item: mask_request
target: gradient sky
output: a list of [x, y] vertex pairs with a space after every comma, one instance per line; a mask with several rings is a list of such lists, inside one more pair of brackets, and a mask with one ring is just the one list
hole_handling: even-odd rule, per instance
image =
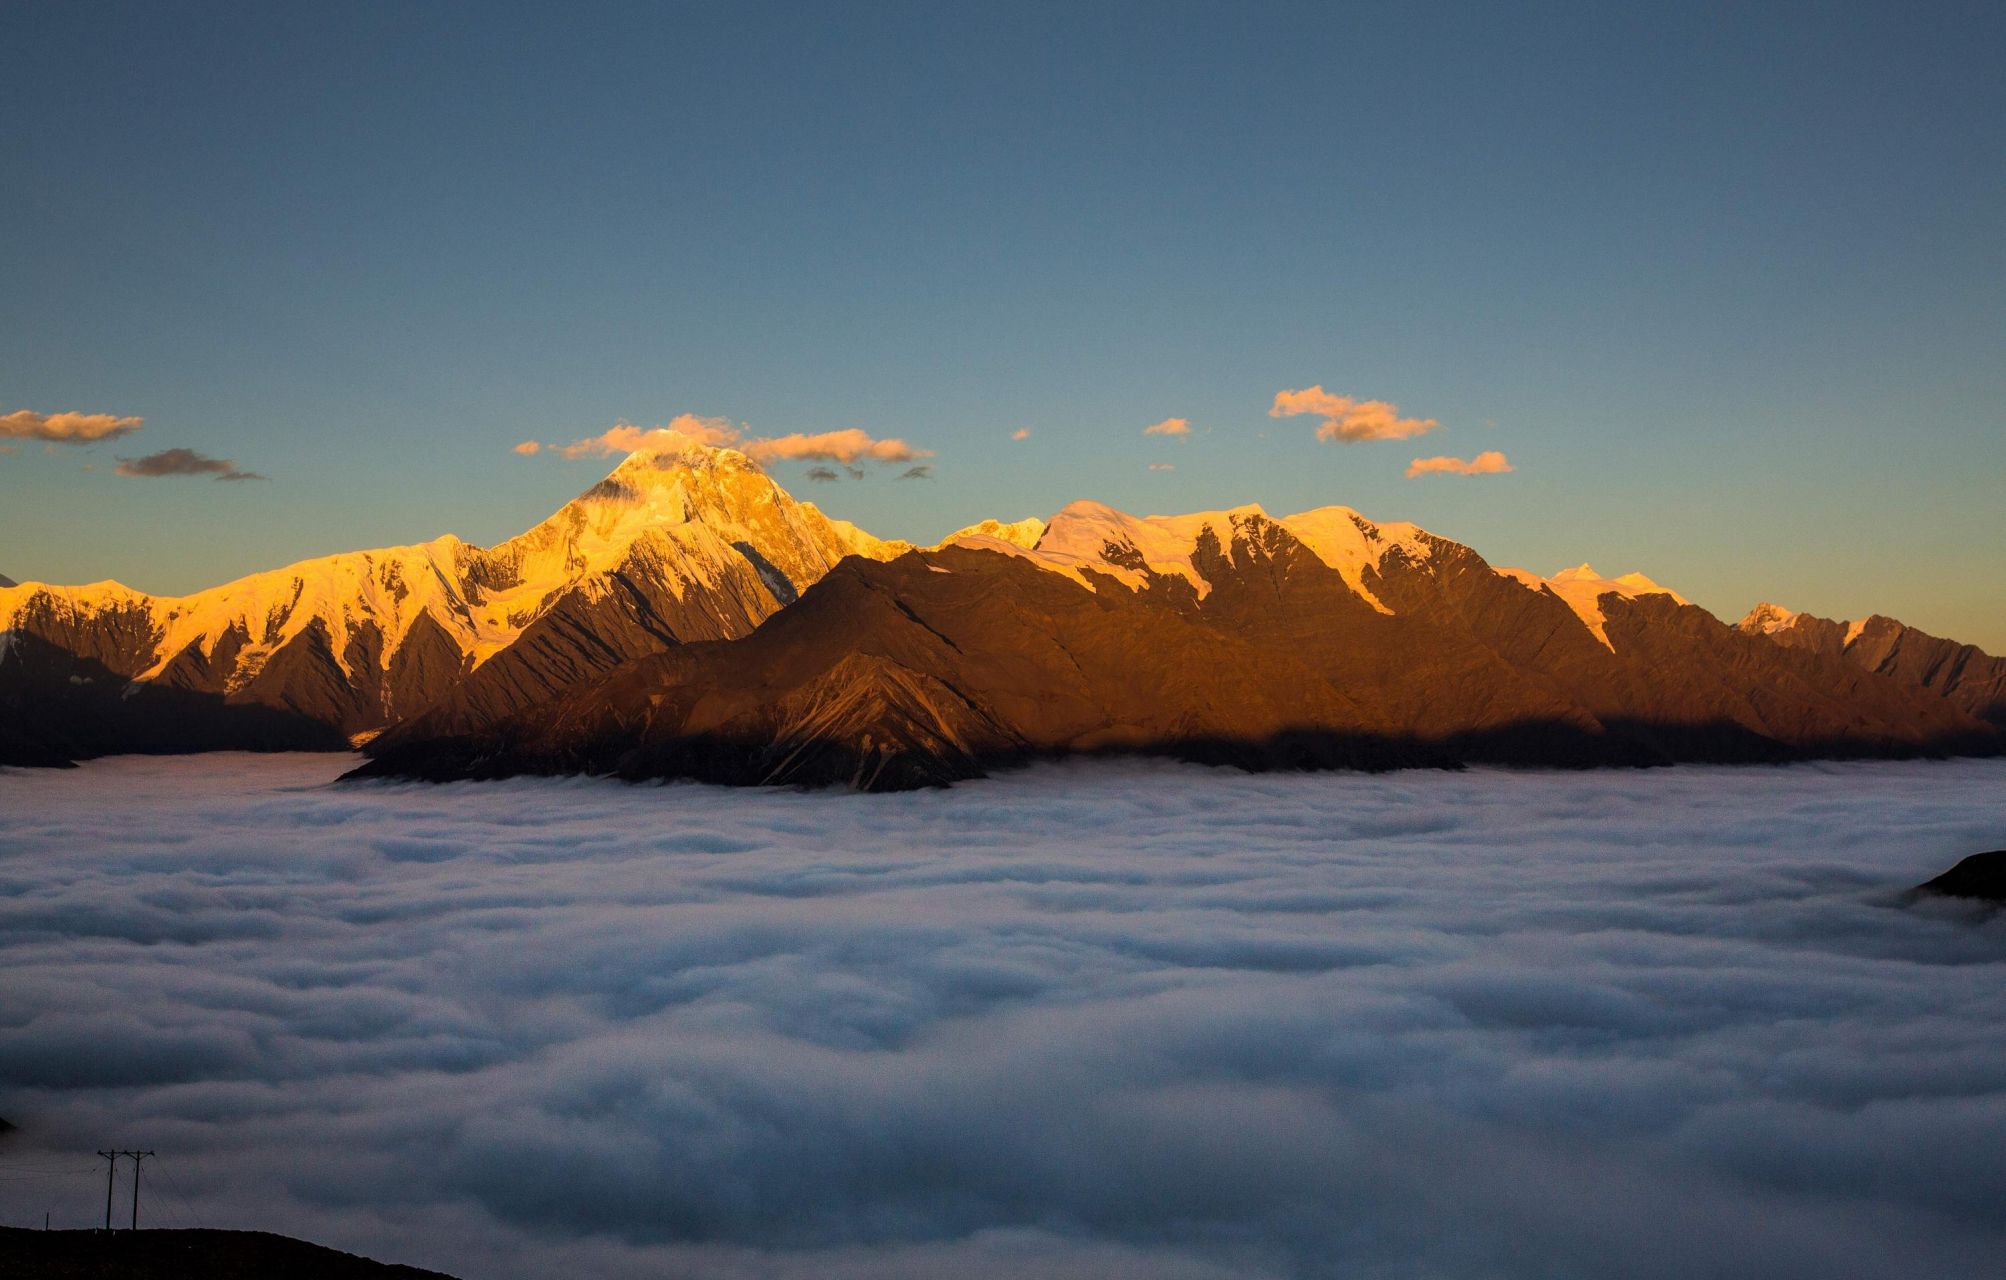
[[[10, 6], [0, 14], [0, 409], [144, 416], [141, 432], [84, 449], [20, 441], [0, 462], [0, 574], [179, 593], [311, 555], [454, 534], [489, 544], [544, 517], [612, 464], [511, 455], [519, 440], [561, 442], [686, 413], [726, 416], [763, 435], [858, 428], [936, 451], [933, 480], [805, 482], [806, 464], [775, 464], [783, 484], [879, 534], [929, 541], [984, 516], [1044, 515], [1081, 496], [1147, 515], [1258, 502], [1277, 514], [1338, 502], [1467, 541], [1498, 565], [1646, 572], [1732, 622], [1760, 598], [1848, 619], [1877, 611], [2006, 653], [2006, 11], [1995, 5], [1653, 7], [1029, 5], [857, 6]], [[1266, 416], [1276, 392], [1318, 384], [1442, 423], [1420, 440], [1320, 444], [1313, 419]], [[177, 447], [232, 461], [269, 481], [118, 477], [114, 460]], [[1405, 478], [1412, 458], [1504, 451], [1512, 473]], [[1141, 434], [1175, 415], [1189, 437]]]

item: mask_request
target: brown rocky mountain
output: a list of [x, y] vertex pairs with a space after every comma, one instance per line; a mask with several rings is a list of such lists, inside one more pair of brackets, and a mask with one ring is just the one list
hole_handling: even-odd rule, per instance
[[1992, 656], [1975, 647], [1931, 635], [1889, 617], [1874, 615], [1859, 623], [1834, 621], [1794, 612], [1766, 603], [1759, 605], [1737, 625], [1743, 632], [1765, 636], [1784, 647], [1840, 656], [1857, 667], [1936, 694], [1982, 720], [2006, 730], [2006, 658]]
[[422, 717], [379, 738], [361, 775], [444, 779], [569, 772], [890, 789], [972, 778], [993, 765], [1064, 753], [1145, 752], [1254, 767], [1385, 767], [1479, 761], [1579, 765], [1697, 760], [1736, 761], [1998, 750], [1997, 732], [1944, 700], [1828, 654], [1788, 648], [1735, 630], [1641, 578], [1602, 580], [1585, 567], [1551, 581], [1492, 568], [1472, 550], [1405, 526], [1379, 526], [1339, 507], [1274, 521], [1256, 508], [1143, 521], [1084, 502], [1057, 515], [1033, 547], [983, 536], [879, 563], [850, 558], [745, 639], [688, 644], [623, 664], [524, 711], [440, 734]]
[[1084, 501], [1045, 521], [975, 524], [925, 553], [875, 539], [792, 498], [743, 453], [690, 444], [634, 456], [534, 530], [487, 550], [453, 540], [326, 557], [181, 598], [151, 597], [114, 584], [0, 588], [0, 763], [51, 763], [116, 751], [370, 748], [373, 772], [436, 776], [583, 769], [649, 776], [899, 785], [968, 775], [994, 762], [1072, 751], [1150, 751], [1245, 763], [1386, 765], [1482, 760], [1577, 764], [1994, 750], [1994, 659], [1910, 632], [1886, 647], [1804, 625], [1802, 639], [1729, 628], [1638, 574], [1608, 580], [1584, 565], [1549, 578], [1491, 566], [1472, 550], [1405, 524], [1377, 524], [1338, 506], [1273, 520], [1257, 508], [1142, 520]]
[[0, 590], [0, 763], [31, 763], [128, 750], [341, 748], [457, 694], [471, 714], [500, 715], [627, 659], [685, 641], [742, 636], [848, 554], [887, 555], [899, 550], [790, 497], [742, 453], [691, 445], [684, 449], [630, 455], [608, 477], [535, 528], [494, 548], [475, 548], [449, 536], [425, 544], [343, 554], [260, 574], [188, 597], [153, 597], [110, 582], [75, 588], [31, 583]]

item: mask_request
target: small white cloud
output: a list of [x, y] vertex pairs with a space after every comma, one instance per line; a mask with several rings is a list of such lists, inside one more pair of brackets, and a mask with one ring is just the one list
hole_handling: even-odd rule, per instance
[[1327, 442], [1353, 443], [1366, 441], [1406, 439], [1429, 432], [1440, 425], [1435, 419], [1401, 418], [1396, 404], [1373, 400], [1362, 401], [1350, 396], [1332, 395], [1318, 385], [1304, 390], [1285, 390], [1277, 393], [1268, 414], [1276, 418], [1306, 414], [1322, 417], [1324, 421], [1317, 429], [1317, 439]]
[[1427, 474], [1484, 475], [1516, 471], [1501, 451], [1486, 451], [1467, 461], [1458, 457], [1446, 456], [1413, 459], [1406, 472], [1406, 477], [1413, 478]]
[[1148, 469], [1154, 471], [1168, 471], [1177, 469], [1174, 464], [1162, 463], [1153, 463], [1149, 465]]
[[1173, 417], [1144, 428], [1142, 433], [1146, 435], [1179, 436], [1189, 435], [1191, 429], [1187, 419]]
[[1028, 438], [1031, 433], [1030, 428], [1019, 428], [1011, 434], [1010, 439], [1014, 441], [1021, 441]]
[[108, 414], [85, 414], [70, 412], [43, 414], [28, 410], [20, 410], [0, 415], [0, 437], [40, 440], [60, 444], [84, 444], [117, 438], [139, 430], [144, 421], [142, 417], [120, 417]]
[[518, 455], [527, 456], [532, 456], [542, 451], [543, 446], [535, 440], [527, 440], [513, 447], [511, 452]]

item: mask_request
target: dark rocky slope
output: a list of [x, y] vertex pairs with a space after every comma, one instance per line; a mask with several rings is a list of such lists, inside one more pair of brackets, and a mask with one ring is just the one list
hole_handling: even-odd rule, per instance
[[952, 547], [877, 563], [851, 558], [745, 640], [693, 644], [630, 662], [527, 710], [450, 734], [430, 734], [417, 722], [385, 735], [358, 776], [446, 779], [568, 772], [889, 789], [967, 779], [998, 763], [1072, 752], [1151, 752], [1252, 767], [1388, 767], [1480, 761], [1573, 765], [1762, 760], [1998, 750], [1998, 734], [1951, 705], [1829, 655], [1793, 650], [1744, 634], [1669, 596], [1601, 597], [1605, 645], [1558, 595], [1497, 574], [1469, 549], [1435, 539], [1418, 555], [1390, 555], [1365, 570], [1362, 586], [1393, 610], [1382, 613], [1284, 526], [1257, 513], [1225, 517], [1199, 534], [1190, 557], [1204, 593], [1185, 577], [1151, 571], [1129, 547], [1108, 544], [1107, 563], [1129, 567], [1129, 585], [1088, 566], [1081, 581], [998, 550]]
[[1998, 903], [2006, 902], [2006, 850], [1971, 855], [1962, 859], [1948, 871], [1917, 887], [1913, 892], [1917, 896], [1932, 895]]
[[1989, 655], [1977, 647], [1938, 637], [1882, 615], [1874, 615], [1857, 625], [1789, 612], [1764, 603], [1740, 622], [1739, 628], [1787, 647], [1840, 656], [1855, 666], [1937, 694], [1972, 715], [2006, 729], [2006, 658]]

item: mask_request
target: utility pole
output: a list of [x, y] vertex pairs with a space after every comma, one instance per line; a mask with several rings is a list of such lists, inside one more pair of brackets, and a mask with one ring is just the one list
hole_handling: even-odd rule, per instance
[[145, 1151], [130, 1151], [126, 1153], [134, 1159], [134, 1172], [131, 1229], [137, 1231], [137, 1211], [139, 1199], [140, 1166], [143, 1159], [155, 1155], [152, 1150]]
[[98, 1150], [97, 1155], [108, 1159], [107, 1194], [105, 1224], [105, 1230], [110, 1231], [113, 1188], [115, 1173], [116, 1159], [121, 1153], [117, 1151]]

